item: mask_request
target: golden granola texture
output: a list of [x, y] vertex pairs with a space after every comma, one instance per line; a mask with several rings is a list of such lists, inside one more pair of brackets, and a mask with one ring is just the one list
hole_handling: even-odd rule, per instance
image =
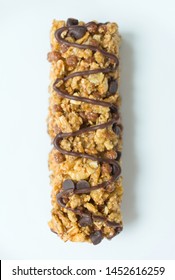
[[[51, 46], [51, 50], [48, 54], [48, 59], [51, 64], [49, 94], [48, 132], [52, 141], [59, 132], [73, 132], [79, 130], [83, 125], [90, 126], [104, 123], [111, 120], [112, 116], [109, 108], [68, 99], [60, 97], [53, 89], [53, 84], [57, 78], [63, 78], [74, 72], [103, 68], [108, 67], [113, 61], [105, 58], [99, 51], [94, 52], [89, 49], [81, 49], [59, 44], [55, 38], [54, 34], [56, 30], [66, 25], [65, 21], [54, 20], [52, 24], [50, 36]], [[49, 155], [50, 182], [52, 187], [51, 196], [52, 207], [51, 218], [49, 225], [50, 229], [61, 237], [64, 241], [83, 242], [91, 242], [90, 238], [91, 226], [80, 227], [78, 223], [78, 218], [76, 214], [60, 206], [57, 202], [56, 196], [61, 190], [62, 184], [67, 178], [77, 182], [83, 179], [88, 181], [91, 187], [110, 179], [110, 165], [106, 163], [101, 163], [84, 158], [63, 155], [53, 148]], [[120, 209], [123, 190], [122, 185], [122, 178], [120, 175], [118, 180], [105, 189], [94, 190], [88, 194], [73, 194], [69, 199], [66, 206], [75, 209], [86, 209], [96, 215], [105, 217], [110, 221], [114, 221], [122, 224], [121, 209]], [[85, 153], [92, 155], [100, 155], [112, 159], [117, 158], [117, 151], [122, 151], [122, 142], [121, 135], [116, 135], [112, 129], [112, 125], [106, 128], [88, 132], [75, 137], [69, 137], [61, 141], [61, 146], [64, 150]], [[108, 85], [108, 78], [111, 77], [119, 81], [119, 68], [115, 73], [103, 74], [104, 73], [92, 74], [84, 77], [80, 76], [71, 78], [64, 83], [65, 90], [71, 95], [101, 100], [116, 104], [120, 108], [120, 99], [119, 92], [111, 96], [107, 97]], [[116, 23], [108, 23], [98, 27], [98, 30], [94, 30], [93, 32], [89, 29], [83, 37], [77, 40], [66, 34], [66, 41], [97, 46], [119, 57], [119, 50], [120, 36], [118, 32], [118, 27]], [[110, 239], [115, 233], [114, 228], [107, 226], [103, 221], [94, 221], [93, 229], [102, 231], [104, 237]], [[84, 25], [83, 21], [78, 25]]]

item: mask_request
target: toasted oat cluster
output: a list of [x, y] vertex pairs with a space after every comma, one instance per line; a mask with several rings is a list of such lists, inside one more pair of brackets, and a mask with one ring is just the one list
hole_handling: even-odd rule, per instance
[[121, 161], [122, 139], [122, 127], [119, 113], [120, 97], [118, 92], [119, 74], [118, 66], [120, 37], [118, 31], [118, 26], [114, 23], [99, 23], [95, 21], [85, 23], [72, 18], [65, 21], [54, 20], [51, 29], [51, 50], [48, 54], [48, 60], [51, 64], [49, 94], [48, 132], [54, 145], [49, 155], [49, 165], [52, 190], [51, 196], [52, 200], [52, 217], [49, 223], [50, 229], [61, 237], [64, 241], [83, 242], [90, 242], [96, 245], [104, 238], [111, 239], [123, 229], [120, 206], [123, 191], [120, 165]]

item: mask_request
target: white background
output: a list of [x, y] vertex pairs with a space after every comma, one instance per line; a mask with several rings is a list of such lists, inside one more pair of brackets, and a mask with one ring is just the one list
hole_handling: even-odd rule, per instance
[[[74, 1], [44, 0], [16, 1], [0, 0], [0, 174], [0, 259], [7, 259], [175, 259], [175, 253], [175, 166], [175, 134], [174, 130], [175, 112], [175, 38], [174, 0], [147, 0], [105, 0]], [[58, 237], [50, 232], [46, 222], [50, 219], [50, 191], [47, 163], [47, 154], [51, 148], [46, 126], [47, 109], [48, 105], [49, 64], [45, 58], [49, 49], [49, 31], [52, 19], [65, 19], [69, 17], [74, 17], [86, 21], [95, 19], [103, 22], [110, 21], [118, 22], [123, 40], [121, 48], [121, 92], [123, 104], [122, 113], [124, 128], [123, 172], [125, 193], [123, 203], [124, 231], [117, 237], [111, 241], [105, 241], [97, 246], [86, 244], [63, 243]]]

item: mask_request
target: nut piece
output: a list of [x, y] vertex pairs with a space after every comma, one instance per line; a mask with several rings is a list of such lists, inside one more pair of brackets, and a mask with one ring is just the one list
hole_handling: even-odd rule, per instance
[[90, 33], [94, 33], [93, 34], [97, 32], [98, 28], [97, 24], [95, 22], [91, 22], [87, 27], [87, 29]]
[[90, 43], [93, 47], [94, 46], [98, 47], [99, 46], [99, 42], [98, 41], [94, 39], [90, 39]]
[[112, 167], [107, 163], [103, 163], [101, 167], [102, 173], [105, 174], [110, 174], [112, 171]]
[[87, 121], [87, 117], [84, 112], [80, 112], [79, 114], [85, 123]]
[[69, 56], [67, 59], [66, 57], [66, 62], [68, 66], [70, 66], [75, 67], [77, 64], [78, 60], [76, 56], [73, 55]]
[[100, 25], [98, 29], [99, 33], [106, 33], [107, 31], [107, 26], [103, 24], [101, 25]]
[[84, 61], [90, 64], [94, 62], [95, 61], [94, 57], [90, 57], [84, 60]]
[[93, 93], [93, 94], [96, 98], [97, 99], [101, 98], [101, 96], [100, 92], [96, 91], [94, 92]]
[[116, 188], [114, 183], [112, 184], [111, 184], [106, 187], [106, 191], [110, 193], [114, 191]]
[[95, 122], [99, 115], [99, 114], [91, 112], [88, 112], [86, 115], [87, 119], [91, 121]]
[[61, 44], [60, 48], [60, 52], [63, 53], [65, 53], [69, 48], [70, 47], [65, 44]]
[[57, 163], [60, 163], [64, 161], [65, 160], [65, 156], [58, 152], [54, 154], [54, 158]]
[[116, 151], [112, 150], [108, 151], [105, 153], [105, 155], [106, 157], [110, 159], [116, 159], [117, 158], [117, 154]]
[[57, 134], [63, 131], [61, 129], [57, 124], [54, 126], [54, 133]]
[[54, 104], [52, 109], [54, 113], [58, 112], [62, 112], [63, 111], [61, 106], [56, 104]]
[[60, 53], [56, 51], [51, 51], [53, 52], [49, 52], [47, 55], [47, 59], [49, 62], [58, 61], [61, 57]]

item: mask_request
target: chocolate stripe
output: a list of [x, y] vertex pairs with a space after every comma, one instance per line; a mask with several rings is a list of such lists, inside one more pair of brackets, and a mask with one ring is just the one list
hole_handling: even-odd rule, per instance
[[[110, 107], [114, 112], [117, 112], [118, 111], [118, 107], [116, 105], [109, 102], [100, 101], [100, 100], [91, 99], [83, 97], [76, 96], [70, 95], [69, 94], [69, 93], [63, 90], [58, 87], [57, 86], [58, 82], [63, 81], [67, 81], [67, 80], [76, 76], [82, 76], [91, 74], [92, 73], [90, 72], [95, 70], [91, 70], [87, 71], [77, 72], [70, 75], [65, 78], [57, 78], [53, 85], [53, 88], [61, 97], [66, 98], [72, 100], [79, 101], [92, 104], [95, 105], [106, 107]], [[98, 68], [98, 72], [96, 71], [95, 73], [99, 73], [99, 69]]]
[[[69, 42], [62, 38], [61, 36], [64, 31], [73, 30], [75, 30], [76, 26], [73, 26], [69, 27], [63, 27], [55, 31], [55, 37], [60, 44], [64, 44], [68, 46], [75, 47], [81, 49], [89, 49], [96, 52], [97, 50], [105, 56], [114, 60], [116, 64], [116, 65], [113, 69], [114, 72], [117, 68], [119, 64], [119, 60], [118, 59], [114, 54], [110, 53], [107, 52], [99, 47], [85, 44], [80, 44], [82, 45], [75, 43]], [[87, 26], [86, 24], [85, 26]]]

